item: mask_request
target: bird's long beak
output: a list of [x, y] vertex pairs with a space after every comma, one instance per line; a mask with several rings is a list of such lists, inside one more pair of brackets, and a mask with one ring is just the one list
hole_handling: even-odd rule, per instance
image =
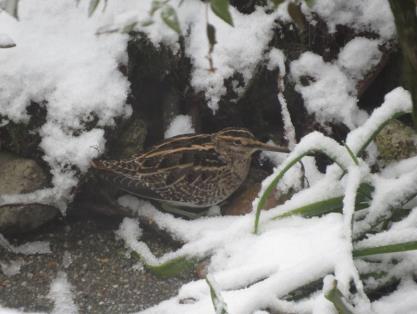
[[290, 153], [290, 151], [287, 147], [283, 147], [274, 145], [267, 144], [259, 141], [256, 141], [250, 146], [254, 148], [252, 149], [260, 150], [269, 151], [286, 153]]

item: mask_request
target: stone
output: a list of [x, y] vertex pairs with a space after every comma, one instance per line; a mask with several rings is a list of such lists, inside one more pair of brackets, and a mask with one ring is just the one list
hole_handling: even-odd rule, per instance
[[[16, 157], [16, 156], [2, 152], [0, 152], [0, 195], [5, 194], [14, 194], [29, 193], [44, 188], [48, 185], [48, 178], [45, 172], [34, 160]], [[0, 233], [17, 233], [30, 231], [42, 225], [56, 217], [59, 213], [58, 209], [48, 205], [33, 203], [31, 204], [7, 204], [0, 206]]]
[[417, 134], [412, 128], [407, 126], [401, 122], [397, 120], [391, 120], [379, 133], [375, 138], [375, 142], [380, 153], [379, 157], [382, 161], [387, 162], [409, 158], [417, 155]]
[[111, 157], [119, 159], [128, 158], [132, 155], [139, 153], [143, 149], [143, 145], [147, 134], [147, 128], [145, 123], [143, 119], [133, 116], [120, 127], [120, 132], [117, 133], [117, 138], [111, 139], [111, 142], [109, 146], [110, 150]]

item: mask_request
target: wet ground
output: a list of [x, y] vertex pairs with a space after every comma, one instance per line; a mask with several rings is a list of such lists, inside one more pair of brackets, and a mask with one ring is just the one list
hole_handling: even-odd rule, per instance
[[[59, 219], [51, 223], [34, 233], [6, 238], [14, 245], [18, 245], [37, 240], [50, 241], [52, 254], [36, 255], [21, 255], [10, 253], [0, 247], [0, 261], [20, 261], [23, 265], [18, 274], [11, 276], [6, 276], [0, 271], [0, 304], [5, 307], [16, 308], [27, 311], [43, 311], [48, 312], [52, 310], [53, 304], [47, 297], [51, 283], [57, 276], [58, 272], [62, 270], [67, 274], [68, 280], [73, 287], [74, 302], [78, 306], [80, 313], [128, 313], [142, 310], [149, 307], [177, 294], [178, 289], [182, 284], [191, 280], [196, 276], [191, 272], [183, 274], [179, 277], [164, 279], [159, 278], [145, 270], [138, 270], [138, 263], [134, 257], [130, 257], [121, 240], [116, 239], [114, 231], [118, 229], [122, 218], [118, 217], [94, 216], [74, 216], [64, 219]], [[145, 228], [143, 239], [150, 247], [155, 254], [159, 255], [174, 248], [176, 244], [157, 232]]]

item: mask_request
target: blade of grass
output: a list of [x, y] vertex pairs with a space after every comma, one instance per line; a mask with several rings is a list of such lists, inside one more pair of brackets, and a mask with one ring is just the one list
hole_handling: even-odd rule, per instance
[[410, 242], [405, 242], [396, 244], [384, 245], [385, 246], [370, 247], [366, 248], [354, 249], [352, 253], [353, 257], [361, 257], [380, 254], [395, 253], [409, 251], [413, 250], [417, 250], [417, 241], [408, 241]]
[[262, 195], [258, 204], [256, 211], [254, 229], [254, 233], [257, 234], [258, 232], [258, 228], [260, 216], [261, 209], [264, 208], [266, 202], [269, 196], [275, 188], [276, 187], [278, 183], [289, 169], [301, 160], [307, 153], [306, 153], [299, 156], [298, 156], [288, 163], [286, 167], [275, 177], [266, 189]]
[[[323, 215], [332, 212], [341, 212], [343, 207], [343, 196], [340, 196], [312, 203], [306, 205], [286, 212], [273, 217], [272, 220], [280, 219], [291, 216], [296, 215], [300, 215], [304, 217], [311, 217]], [[362, 183], [359, 187], [355, 204], [355, 210], [360, 210], [369, 207], [369, 201], [371, 200], [369, 191], [373, 191], [373, 187], [366, 183]]]
[[146, 269], [150, 271], [157, 276], [163, 278], [167, 278], [174, 277], [186, 271], [193, 269], [199, 260], [195, 258], [188, 258], [183, 256], [175, 258], [164, 263], [153, 265], [145, 262], [143, 258], [137, 252], [133, 251], [131, 254], [141, 261]]
[[214, 309], [215, 309], [216, 314], [228, 314], [227, 306], [223, 299], [221, 295], [220, 290], [216, 283], [215, 284], [214, 278], [209, 275], [207, 275], [205, 279], [205, 280], [208, 285], [210, 290], [210, 294]]
[[325, 298], [331, 302], [333, 303], [339, 314], [354, 314], [350, 308], [350, 306], [345, 302], [343, 294], [341, 293], [339, 289], [337, 289], [337, 282], [335, 279], [332, 283], [332, 288], [325, 293]]

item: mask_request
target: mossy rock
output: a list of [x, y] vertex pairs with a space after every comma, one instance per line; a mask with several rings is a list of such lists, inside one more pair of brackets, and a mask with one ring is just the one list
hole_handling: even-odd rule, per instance
[[392, 120], [387, 124], [375, 138], [375, 142], [378, 148], [379, 154], [380, 159], [387, 162], [397, 160], [405, 159], [417, 155], [417, 134], [412, 128], [407, 126], [401, 122], [397, 120]]

